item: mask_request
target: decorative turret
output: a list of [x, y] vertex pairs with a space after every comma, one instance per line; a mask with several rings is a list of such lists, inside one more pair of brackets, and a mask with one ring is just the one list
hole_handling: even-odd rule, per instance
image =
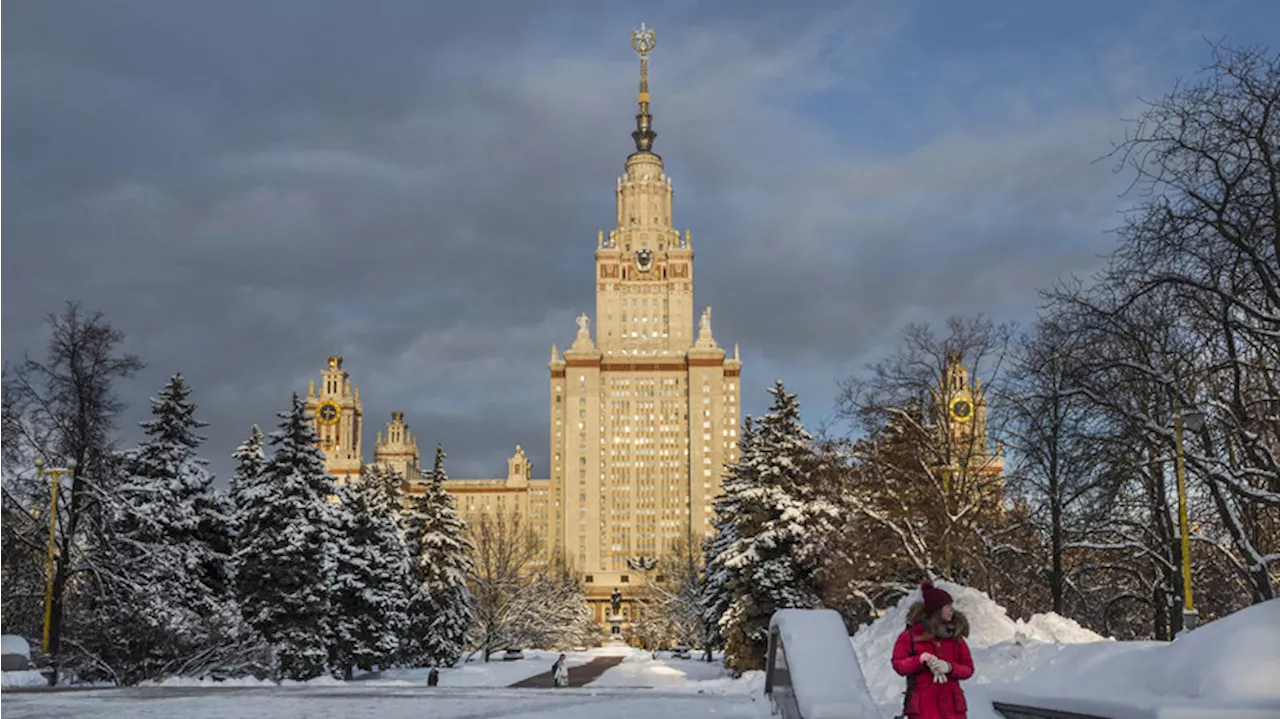
[[506, 484], [508, 488], [525, 488], [532, 477], [532, 469], [531, 464], [522, 448], [517, 445], [513, 456], [508, 459], [508, 475]]
[[637, 128], [632, 134], [638, 152], [650, 152], [657, 133], [652, 128], [652, 117], [649, 112], [648, 71], [648, 56], [656, 44], [656, 35], [642, 23], [639, 29], [631, 35], [631, 44], [640, 57], [640, 80], [638, 97], [639, 111], [636, 117]]
[[403, 412], [391, 412], [392, 419], [387, 426], [385, 440], [382, 433], [378, 433], [375, 449], [374, 462], [395, 470], [406, 484], [412, 484], [419, 481], [419, 463], [420, 455], [416, 440], [405, 422]]

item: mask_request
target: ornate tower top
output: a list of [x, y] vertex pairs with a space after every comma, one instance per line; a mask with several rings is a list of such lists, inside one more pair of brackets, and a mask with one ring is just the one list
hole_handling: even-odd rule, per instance
[[631, 34], [631, 45], [640, 57], [640, 80], [638, 97], [639, 113], [636, 117], [637, 128], [632, 134], [638, 152], [650, 152], [657, 133], [652, 129], [652, 118], [649, 112], [648, 71], [648, 57], [656, 44], [656, 37], [654, 32], [642, 23], [639, 29]]

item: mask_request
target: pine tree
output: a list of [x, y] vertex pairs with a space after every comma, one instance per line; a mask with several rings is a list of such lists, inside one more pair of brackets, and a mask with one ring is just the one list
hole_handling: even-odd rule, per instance
[[302, 401], [294, 394], [290, 411], [281, 413], [279, 429], [270, 436], [273, 455], [262, 467], [260, 483], [241, 482], [238, 487], [240, 533], [236, 581], [246, 619], [276, 648], [282, 677], [298, 680], [310, 679], [325, 673], [331, 637], [329, 579], [331, 574], [329, 540], [335, 525], [334, 509], [329, 502], [335, 491], [333, 480], [325, 469], [316, 436]]
[[357, 485], [341, 488], [345, 511], [341, 511], [338, 536], [330, 551], [334, 554], [333, 602], [331, 608], [334, 631], [333, 670], [350, 679], [353, 665], [369, 670], [374, 666], [387, 667], [400, 657], [402, 640], [409, 628], [408, 615], [412, 586], [408, 553], [399, 531], [399, 475], [379, 465], [365, 465]]
[[763, 668], [769, 621], [775, 610], [786, 608], [813, 608], [821, 605], [816, 574], [818, 551], [807, 539], [811, 536], [824, 536], [839, 515], [833, 505], [817, 496], [808, 482], [816, 466], [816, 456], [808, 442], [813, 438], [802, 428], [796, 396], [788, 392], [779, 380], [769, 391], [775, 397], [769, 412], [756, 422], [746, 452], [731, 475], [732, 495], [722, 507], [730, 536], [723, 541], [714, 559], [723, 570], [724, 593], [731, 599], [720, 620], [721, 635], [726, 638], [726, 666], [738, 672]]
[[229, 512], [226, 500], [212, 488], [213, 477], [196, 451], [204, 440], [195, 432], [206, 424], [195, 418], [195, 406], [181, 374], [174, 375], [152, 403], [153, 419], [141, 423], [146, 439], [120, 459], [127, 474], [121, 486], [111, 496], [110, 540], [98, 545], [103, 590], [97, 613], [103, 657], [125, 684], [173, 672], [198, 673], [228, 668], [228, 661], [251, 651], [253, 638], [243, 622], [231, 588]]
[[438, 444], [432, 470], [423, 473], [425, 492], [414, 498], [406, 520], [406, 539], [416, 587], [411, 616], [410, 643], [407, 660], [421, 665], [452, 666], [459, 658], [474, 616], [472, 597], [466, 579], [475, 572], [473, 558], [474, 546], [466, 535], [466, 523], [457, 516], [452, 497], [443, 487], [447, 477], [444, 466], [446, 454]]

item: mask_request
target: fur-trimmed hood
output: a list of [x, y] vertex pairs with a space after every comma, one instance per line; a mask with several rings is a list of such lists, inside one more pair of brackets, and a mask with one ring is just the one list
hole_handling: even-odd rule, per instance
[[909, 609], [907, 617], [907, 628], [910, 629], [920, 624], [927, 635], [937, 638], [956, 637], [969, 637], [969, 622], [963, 613], [953, 607], [953, 620], [948, 623], [941, 622], [940, 611], [926, 617], [923, 601], [917, 601]]

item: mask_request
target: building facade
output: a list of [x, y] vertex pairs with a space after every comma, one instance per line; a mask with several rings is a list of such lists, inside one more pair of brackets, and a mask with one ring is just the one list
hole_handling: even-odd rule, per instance
[[[517, 446], [504, 479], [454, 479], [447, 482], [463, 516], [475, 521], [482, 514], [520, 515], [544, 544], [546, 556], [563, 556], [583, 575], [596, 618], [617, 634], [625, 633], [646, 580], [641, 569], [684, 547], [696, 552], [710, 531], [714, 498], [719, 494], [725, 465], [735, 462], [740, 421], [740, 361], [736, 346], [731, 355], [713, 338], [710, 307], [701, 312], [695, 325], [693, 240], [689, 231], [681, 233], [673, 222], [673, 185], [653, 147], [655, 138], [647, 72], [655, 34], [643, 26], [631, 38], [641, 63], [634, 146], [615, 185], [615, 226], [582, 250], [594, 252], [595, 333], [589, 315], [578, 316], [576, 338], [562, 353], [553, 344], [549, 366], [549, 477], [535, 480], [525, 453]], [[379, 434], [375, 460], [403, 471], [411, 493], [417, 491], [419, 454], [401, 414], [395, 413], [384, 440]], [[341, 397], [350, 382], [331, 359], [324, 388]], [[332, 466], [349, 472], [348, 446], [359, 447], [357, 436], [354, 445], [340, 444]], [[324, 393], [316, 398], [314, 410], [333, 414], [332, 406], [347, 407]], [[317, 429], [329, 427], [327, 415], [317, 414]]]

